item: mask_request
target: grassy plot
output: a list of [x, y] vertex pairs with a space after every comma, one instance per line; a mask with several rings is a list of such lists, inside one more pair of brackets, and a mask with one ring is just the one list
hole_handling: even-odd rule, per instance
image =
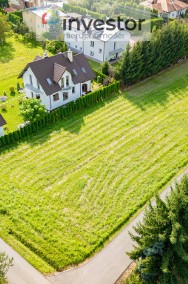
[[125, 224], [134, 213], [155, 193], [163, 188], [169, 180], [181, 170], [188, 162], [188, 62], [185, 62], [130, 89], [124, 94], [116, 96], [100, 104], [77, 113], [71, 117], [48, 128], [20, 145], [0, 154], [0, 165], [1, 180], [0, 189], [1, 194], [0, 205], [0, 236], [19, 251], [26, 259], [43, 272], [47, 273], [56, 269], [60, 270], [71, 265], [79, 263], [103, 246], [104, 242]]
[[[13, 37], [7, 40], [6, 45], [0, 47], [0, 96], [2, 96], [4, 91], [8, 97], [7, 103], [0, 102], [0, 113], [3, 115], [7, 122], [5, 133], [7, 133], [7, 130], [15, 130], [19, 124], [23, 122], [22, 118], [19, 114], [19, 104], [18, 104], [20, 96], [17, 92], [13, 98], [10, 94], [10, 87], [13, 86], [16, 92], [17, 84], [18, 81], [22, 87], [22, 80], [17, 78], [23, 69], [27, 64], [27, 63], [33, 61], [37, 54], [42, 56], [43, 52], [42, 48], [36, 45], [34, 46], [29, 43], [25, 44], [21, 41], [24, 39], [20, 35], [16, 37], [18, 38]], [[6, 110], [4, 113], [2, 110], [2, 106], [6, 106]]]

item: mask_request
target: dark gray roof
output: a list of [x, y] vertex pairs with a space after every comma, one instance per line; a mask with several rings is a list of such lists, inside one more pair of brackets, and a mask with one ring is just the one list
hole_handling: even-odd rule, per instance
[[58, 83], [61, 78], [66, 70], [66, 68], [56, 63], [54, 63], [54, 76], [53, 78], [54, 82]]
[[[17, 78], [21, 78], [27, 69], [30, 67], [46, 94], [46, 95], [50, 95], [61, 90], [61, 88], [57, 82], [58, 77], [59, 79], [60, 74], [66, 70], [72, 75], [72, 79], [74, 84], [82, 83], [86, 81], [94, 79], [95, 75], [92, 69], [84, 55], [82, 53], [73, 55], [73, 63], [67, 57], [67, 52], [63, 52], [51, 57], [46, 57], [43, 59], [32, 62], [27, 64], [27, 65], [22, 72]], [[51, 79], [49, 80], [53, 83], [51, 84], [48, 83], [47, 79]], [[83, 66], [86, 71], [87, 72], [83, 72]]]
[[2, 115], [0, 113], [0, 127], [4, 126], [6, 123], [6, 122]]

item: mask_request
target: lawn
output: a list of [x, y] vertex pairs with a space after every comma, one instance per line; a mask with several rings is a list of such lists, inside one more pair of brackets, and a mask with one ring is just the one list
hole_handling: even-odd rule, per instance
[[0, 212], [0, 219], [1, 225], [0, 236], [11, 245], [38, 269], [45, 273], [51, 272], [55, 269], [60, 270], [80, 262], [84, 260], [102, 247], [130, 218], [140, 208], [156, 193], [164, 188], [168, 182], [186, 166], [188, 161], [188, 62], [187, 61], [140, 84], [100, 104], [79, 112], [61, 122], [57, 123], [22, 143], [3, 152], [0, 157], [1, 189]]
[[[42, 48], [36, 45], [29, 44], [23, 44], [21, 35], [16, 38], [14, 37], [7, 39], [7, 43], [4, 47], [0, 47], [0, 96], [2, 96], [4, 91], [5, 91], [8, 98], [6, 105], [7, 107], [7, 112], [2, 112], [0, 107], [0, 112], [4, 117], [6, 119], [7, 123], [5, 131], [7, 134], [7, 130], [15, 130], [19, 124], [23, 122], [22, 118], [19, 114], [19, 104], [18, 104], [20, 96], [16, 90], [18, 81], [22, 87], [22, 80], [16, 79], [23, 69], [27, 64], [29, 62], [33, 61], [36, 55], [42, 55], [43, 53]], [[10, 86], [14, 86], [16, 93], [15, 98], [10, 95]], [[5, 105], [0, 102], [0, 106]]]

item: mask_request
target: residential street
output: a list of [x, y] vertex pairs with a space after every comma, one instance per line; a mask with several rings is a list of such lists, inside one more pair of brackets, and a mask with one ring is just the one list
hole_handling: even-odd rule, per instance
[[[116, 281], [125, 270], [130, 265], [131, 261], [125, 252], [126, 251], [130, 251], [132, 247], [132, 242], [128, 233], [137, 222], [142, 220], [144, 212], [142, 211], [126, 228], [122, 230], [120, 234], [102, 250], [97, 254], [91, 260], [77, 268], [71, 269], [46, 278], [43, 276], [26, 261], [9, 246], [2, 240], [0, 240], [0, 251], [5, 251], [10, 257], [14, 257], [14, 265], [9, 271], [8, 275], [8, 279], [10, 284], [47, 284], [51, 283], [58, 284], [114, 284]], [[170, 192], [170, 187], [167, 187], [160, 196], [163, 198]], [[180, 180], [185, 173], [188, 174], [188, 169], [176, 179]]]

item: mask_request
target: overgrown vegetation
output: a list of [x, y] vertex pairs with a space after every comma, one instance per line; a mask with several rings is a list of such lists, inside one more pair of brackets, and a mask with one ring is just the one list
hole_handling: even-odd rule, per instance
[[29, 137], [21, 145], [5, 149], [0, 155], [1, 190], [0, 208], [4, 210], [0, 217], [1, 227], [0, 236], [12, 246], [37, 268], [43, 272], [50, 272], [55, 269], [59, 270], [82, 261], [101, 248], [106, 241], [120, 229], [139, 208], [157, 192], [163, 188], [188, 162], [188, 143], [187, 120], [188, 91], [187, 86], [188, 62], [185, 62], [132, 88], [124, 94], [101, 100], [99, 104], [93, 105], [47, 127], [34, 136]]
[[164, 284], [169, 283], [169, 284], [180, 283], [180, 280], [186, 281], [188, 278], [188, 257], [187, 259], [188, 251], [188, 176], [184, 176], [181, 182], [176, 184], [168, 197], [164, 202], [157, 196], [155, 200], [155, 205], [149, 205], [145, 213], [143, 222], [134, 227], [136, 234], [131, 234], [132, 239], [136, 242], [136, 246], [130, 254], [131, 258], [138, 261], [138, 269], [141, 278], [144, 282], [149, 284], [158, 283]]

